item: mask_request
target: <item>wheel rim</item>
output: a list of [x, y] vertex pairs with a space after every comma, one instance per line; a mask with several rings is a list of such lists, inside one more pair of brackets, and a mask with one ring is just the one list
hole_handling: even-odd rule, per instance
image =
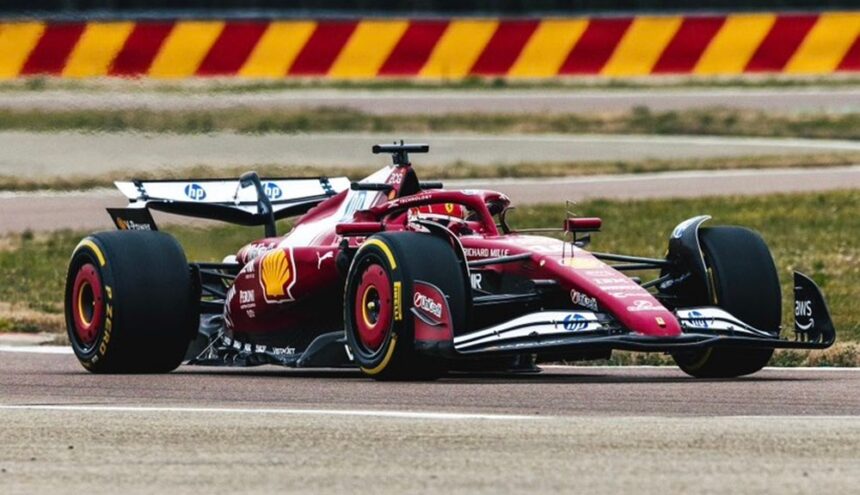
[[372, 263], [363, 269], [355, 295], [355, 319], [358, 339], [361, 345], [370, 352], [376, 352], [381, 348], [391, 328], [392, 316], [392, 300], [390, 279], [386, 270], [380, 264]]
[[75, 336], [83, 346], [89, 347], [96, 341], [104, 312], [102, 284], [97, 271], [94, 265], [87, 263], [80, 267], [76, 275], [72, 293], [72, 308], [74, 324]]

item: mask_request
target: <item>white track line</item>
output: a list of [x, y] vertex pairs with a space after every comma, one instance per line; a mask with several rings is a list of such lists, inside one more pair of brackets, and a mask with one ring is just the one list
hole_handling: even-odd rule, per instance
[[73, 354], [71, 347], [65, 346], [57, 346], [47, 345], [43, 346], [37, 345], [0, 345], [0, 352], [21, 353], [50, 354]]
[[544, 419], [549, 416], [539, 416], [468, 413], [457, 413], [402, 411], [350, 410], [328, 409], [285, 409], [281, 408], [269, 409], [235, 408], [183, 407], [116, 406], [82, 405], [8, 405], [0, 404], [0, 410], [26, 410], [49, 411], [154, 413], [210, 413], [233, 414], [289, 415], [346, 416], [404, 419], [453, 420], [534, 420]]
[[[544, 369], [590, 370], [630, 370], [641, 369], [645, 370], [650, 369], [658, 370], [663, 369], [679, 369], [675, 366], [671, 365], [539, 365]], [[827, 372], [852, 371], [860, 371], [860, 367], [781, 367], [767, 366], [762, 369], [768, 371], [811, 371], [816, 372], [820, 371]]]

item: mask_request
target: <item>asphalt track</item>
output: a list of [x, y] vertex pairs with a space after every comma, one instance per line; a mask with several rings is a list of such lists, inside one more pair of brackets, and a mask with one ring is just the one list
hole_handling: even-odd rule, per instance
[[[693, 380], [670, 368], [589, 368], [549, 367], [536, 376], [457, 375], [432, 383], [375, 383], [352, 371], [201, 368], [184, 367], [169, 376], [99, 376], [87, 374], [68, 353], [22, 353], [0, 348], [0, 483], [2, 494], [72, 493], [308, 493], [497, 493], [501, 492], [672, 493], [857, 493], [860, 461], [860, 370], [770, 370], [739, 380]], [[489, 187], [509, 192], [519, 202], [606, 197], [672, 197], [860, 187], [858, 166], [833, 169], [600, 177], [586, 179], [449, 182], [450, 187]], [[385, 97], [322, 98], [333, 106], [344, 105], [379, 113], [469, 111], [581, 111], [626, 109], [646, 101], [653, 109], [730, 104], [789, 110], [845, 111], [860, 106], [860, 96], [828, 89], [813, 97], [780, 90], [772, 96], [723, 94], [717, 102], [698, 93], [664, 98], [639, 92], [609, 97], [488, 96], [464, 101], [449, 97]], [[163, 142], [143, 136], [138, 150], [90, 140], [78, 149], [62, 140], [39, 141], [25, 153], [13, 132], [0, 141], [0, 173], [44, 174], [93, 173], [116, 169], [116, 163], [149, 167], [142, 157], [163, 153]], [[102, 192], [70, 194], [0, 195], [0, 234], [29, 227], [38, 230], [108, 227], [102, 207], [125, 202], [114, 193]], [[190, 164], [209, 162], [208, 146], [216, 158], [230, 153], [230, 139], [212, 139], [188, 152]], [[732, 149], [732, 142], [658, 142], [669, 153]], [[518, 157], [528, 153], [490, 141], [469, 156]], [[360, 152], [328, 142], [321, 145], [352, 164], [367, 151], [363, 140]], [[591, 156], [581, 140], [573, 154], [569, 142], [553, 153], [563, 159]], [[265, 152], [279, 163], [292, 152], [278, 139]], [[654, 153], [645, 142], [630, 142], [626, 157]], [[180, 96], [164, 104], [217, 105]], [[602, 144], [609, 154], [626, 146], [620, 140]], [[803, 149], [804, 143], [765, 144], [783, 149]], [[290, 104], [317, 106], [321, 103], [306, 96]], [[79, 102], [107, 101], [111, 108], [123, 107], [114, 100], [77, 98]], [[468, 143], [451, 141], [449, 149], [468, 150]], [[756, 154], [746, 139], [742, 154]], [[262, 107], [270, 95], [253, 95]], [[856, 147], [856, 143], [837, 143], [839, 149]], [[0, 107], [20, 100], [0, 98]], [[305, 165], [309, 150], [297, 150]], [[548, 140], [535, 146], [552, 150]]]
[[206, 110], [236, 108], [297, 109], [328, 107], [346, 108], [374, 114], [518, 113], [566, 113], [627, 111], [636, 107], [648, 107], [656, 111], [717, 107], [761, 110], [787, 113], [810, 112], [842, 113], [860, 111], [860, 89], [848, 87], [750, 88], [688, 88], [620, 89], [566, 89], [456, 90], [432, 89], [426, 90], [292, 89], [242, 92], [209, 92], [204, 87], [199, 91], [189, 89], [185, 92], [148, 91], [139, 87], [123, 90], [100, 88], [96, 90], [46, 90], [29, 92], [9, 91], [0, 93], [0, 108], [57, 110], [62, 109], [130, 109], [143, 108], [153, 110]]
[[372, 145], [402, 139], [413, 142], [428, 142], [432, 148], [429, 154], [413, 157], [415, 165], [427, 164], [455, 166], [459, 162], [481, 165], [531, 163], [564, 163], [588, 161], [639, 161], [647, 159], [675, 159], [819, 154], [823, 153], [860, 152], [860, 142], [849, 140], [696, 136], [521, 134], [492, 135], [463, 133], [449, 134], [335, 133], [289, 134], [249, 134], [217, 133], [189, 135], [133, 133], [49, 133], [6, 131], [0, 133], [0, 175], [39, 177], [78, 175], [90, 176], [121, 170], [131, 174], [135, 171], [164, 168], [179, 169], [202, 165], [213, 167], [253, 167], [267, 164], [304, 166], [308, 165], [349, 167], [388, 164], [390, 158], [370, 153]]
[[[537, 179], [492, 179], [445, 181], [445, 187], [467, 189], [487, 188], [509, 194], [514, 204], [546, 203], [595, 198], [635, 199], [765, 194], [779, 192], [822, 191], [838, 189], [860, 189], [860, 166], [812, 169], [783, 169], [700, 171]], [[0, 235], [28, 230], [39, 232], [65, 228], [91, 230], [112, 228], [104, 207], [122, 207], [128, 203], [115, 189], [100, 189], [85, 192], [42, 192], [30, 193], [0, 192]], [[157, 223], [172, 222], [189, 223], [189, 219], [155, 213]]]
[[349, 371], [299, 371], [268, 367], [245, 369], [183, 367], [173, 374], [153, 376], [101, 376], [86, 374], [71, 355], [0, 352], [0, 479], [4, 493], [77, 492], [105, 493], [296, 492], [452, 493], [545, 492], [629, 493], [856, 493], [860, 467], [860, 370], [765, 370], [747, 379], [695, 381], [670, 368], [586, 368], [552, 367], [537, 375], [457, 375], [432, 383], [376, 383]]

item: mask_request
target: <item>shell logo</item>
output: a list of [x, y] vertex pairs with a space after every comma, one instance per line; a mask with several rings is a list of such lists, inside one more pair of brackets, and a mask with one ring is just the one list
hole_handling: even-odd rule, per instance
[[260, 263], [260, 275], [265, 295], [269, 298], [281, 299], [287, 294], [287, 289], [293, 277], [291, 264], [288, 258], [285, 250], [277, 249], [265, 254]]

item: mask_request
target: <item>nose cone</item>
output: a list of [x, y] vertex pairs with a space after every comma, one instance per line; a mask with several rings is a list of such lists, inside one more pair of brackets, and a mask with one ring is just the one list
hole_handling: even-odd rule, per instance
[[632, 304], [628, 304], [623, 313], [619, 312], [615, 315], [627, 328], [644, 335], [658, 337], [676, 337], [681, 335], [682, 331], [679, 323], [674, 314], [658, 303], [644, 299], [637, 299]]

